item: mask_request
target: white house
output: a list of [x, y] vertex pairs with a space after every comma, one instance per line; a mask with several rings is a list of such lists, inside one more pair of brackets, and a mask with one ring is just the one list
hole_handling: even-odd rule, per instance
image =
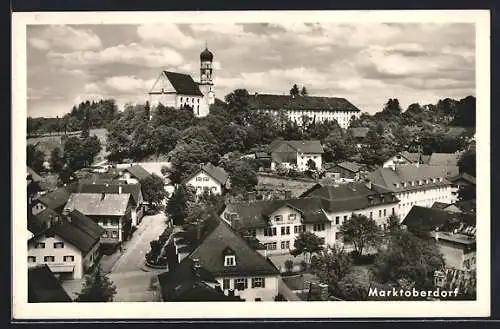
[[226, 296], [238, 296], [246, 301], [273, 301], [278, 293], [278, 283], [280, 276], [279, 270], [266, 258], [248, 244], [244, 237], [231, 228], [227, 223], [218, 218], [213, 218], [206, 221], [199, 229], [198, 234], [186, 234], [184, 238], [189, 245], [190, 252], [185, 260], [189, 259], [198, 264], [200, 269], [211, 274]]
[[371, 183], [382, 187], [394, 193], [400, 201], [397, 207], [397, 211], [402, 221], [413, 206], [431, 207], [435, 202], [452, 203], [453, 199], [452, 190], [452, 185], [446, 178], [446, 168], [439, 166], [431, 166], [424, 164], [417, 166], [408, 164], [406, 165], [397, 165], [393, 168], [380, 168], [368, 174], [367, 177]]
[[209, 106], [215, 102], [215, 98], [213, 78], [213, 54], [206, 48], [200, 55], [200, 82], [195, 82], [191, 76], [186, 74], [168, 71], [162, 71], [149, 92], [149, 100], [153, 107], [157, 107], [160, 103], [167, 107], [179, 108], [188, 107], [192, 109], [196, 117], [205, 117], [209, 112]]
[[301, 141], [291, 140], [274, 140], [269, 146], [269, 150], [271, 154], [272, 161], [271, 162], [271, 169], [275, 170], [278, 164], [280, 164], [288, 168], [293, 168], [299, 171], [304, 171], [309, 169], [308, 162], [313, 161], [316, 169], [322, 169], [322, 155], [324, 151], [320, 141], [316, 140]]
[[385, 228], [387, 220], [391, 214], [397, 214], [397, 200], [393, 193], [379, 187], [366, 185], [361, 182], [336, 186], [322, 186], [318, 184], [303, 194], [301, 198], [282, 200], [269, 200], [250, 202], [227, 203], [220, 216], [235, 229], [245, 235], [253, 236], [267, 248], [267, 254], [285, 254], [290, 252], [294, 247], [295, 240], [302, 231], [311, 232], [324, 239], [324, 245], [332, 245], [336, 243], [342, 243], [339, 233], [341, 225], [355, 214], [362, 214], [375, 220], [380, 228]]
[[303, 125], [303, 118], [308, 117], [310, 121], [321, 122], [336, 120], [341, 128], [348, 129], [352, 119], [360, 117], [361, 111], [354, 105], [344, 98], [332, 97], [304, 96], [279, 95], [271, 94], [260, 94], [256, 93], [250, 97], [249, 101], [253, 108], [257, 109], [258, 111], [270, 113], [277, 116], [283, 111], [287, 118], [295, 122], [299, 125]]
[[222, 194], [225, 189], [229, 188], [229, 176], [223, 168], [215, 166], [210, 163], [206, 163], [208, 164], [203, 165], [200, 169], [184, 180], [185, 186], [192, 186], [196, 191], [196, 195], [200, 195], [205, 192], [209, 192], [213, 194]]
[[382, 166], [384, 168], [394, 168], [395, 165], [407, 164], [411, 164], [418, 165], [422, 163], [422, 154], [420, 153], [412, 153], [405, 151], [398, 153], [385, 161], [384, 162]]
[[75, 210], [69, 213], [60, 215], [49, 208], [30, 218], [28, 225], [33, 235], [28, 241], [28, 267], [47, 264], [51, 271], [62, 279], [81, 279], [86, 270], [92, 267], [99, 260], [99, 254], [100, 238], [104, 230], [92, 220]]

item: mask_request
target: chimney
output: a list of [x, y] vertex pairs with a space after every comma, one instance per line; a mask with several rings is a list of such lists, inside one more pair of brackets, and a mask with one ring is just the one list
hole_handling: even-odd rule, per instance
[[285, 199], [291, 199], [292, 197], [291, 190], [285, 190], [284, 192], [285, 196]]
[[122, 186], [120, 183], [118, 186], [118, 194], [122, 194]]

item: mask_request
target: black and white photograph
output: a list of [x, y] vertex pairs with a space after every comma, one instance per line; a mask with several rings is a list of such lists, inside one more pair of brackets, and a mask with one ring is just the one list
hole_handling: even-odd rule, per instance
[[42, 13], [13, 15], [13, 102], [14, 290], [18, 314], [28, 318], [73, 316], [83, 318], [148, 316], [178, 318], [249, 316], [253, 317], [460, 316], [489, 316], [490, 283], [489, 124], [489, 15], [488, 11], [368, 12], [272, 12]]

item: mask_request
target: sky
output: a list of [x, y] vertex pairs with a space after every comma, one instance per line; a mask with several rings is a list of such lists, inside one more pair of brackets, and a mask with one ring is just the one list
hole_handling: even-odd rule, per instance
[[129, 103], [145, 103], [148, 93], [162, 69], [191, 74], [194, 80], [199, 82], [199, 55], [206, 43], [214, 55], [214, 80], [216, 97], [221, 99], [236, 88], [246, 88], [249, 92], [287, 94], [294, 82], [300, 87], [305, 86], [311, 96], [344, 97], [364, 112], [373, 113], [381, 110], [389, 98], [398, 98], [404, 110], [411, 103], [429, 104], [446, 97], [458, 99], [475, 94], [475, 30], [473, 24], [361, 23], [349, 24], [327, 23], [251, 24], [79, 25], [31, 25], [27, 27], [28, 117], [49, 117], [62, 116], [81, 101], [114, 98], [120, 108]]

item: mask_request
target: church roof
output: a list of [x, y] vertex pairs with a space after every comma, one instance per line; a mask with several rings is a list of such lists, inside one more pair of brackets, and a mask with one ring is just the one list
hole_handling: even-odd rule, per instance
[[190, 75], [174, 72], [167, 71], [163, 71], [163, 72], [170, 82], [175, 90], [177, 94], [188, 95], [199, 96], [203, 96], [197, 84]]
[[212, 52], [210, 52], [206, 47], [205, 49], [200, 55], [200, 60], [203, 61], [211, 61], [213, 60], [213, 56]]

